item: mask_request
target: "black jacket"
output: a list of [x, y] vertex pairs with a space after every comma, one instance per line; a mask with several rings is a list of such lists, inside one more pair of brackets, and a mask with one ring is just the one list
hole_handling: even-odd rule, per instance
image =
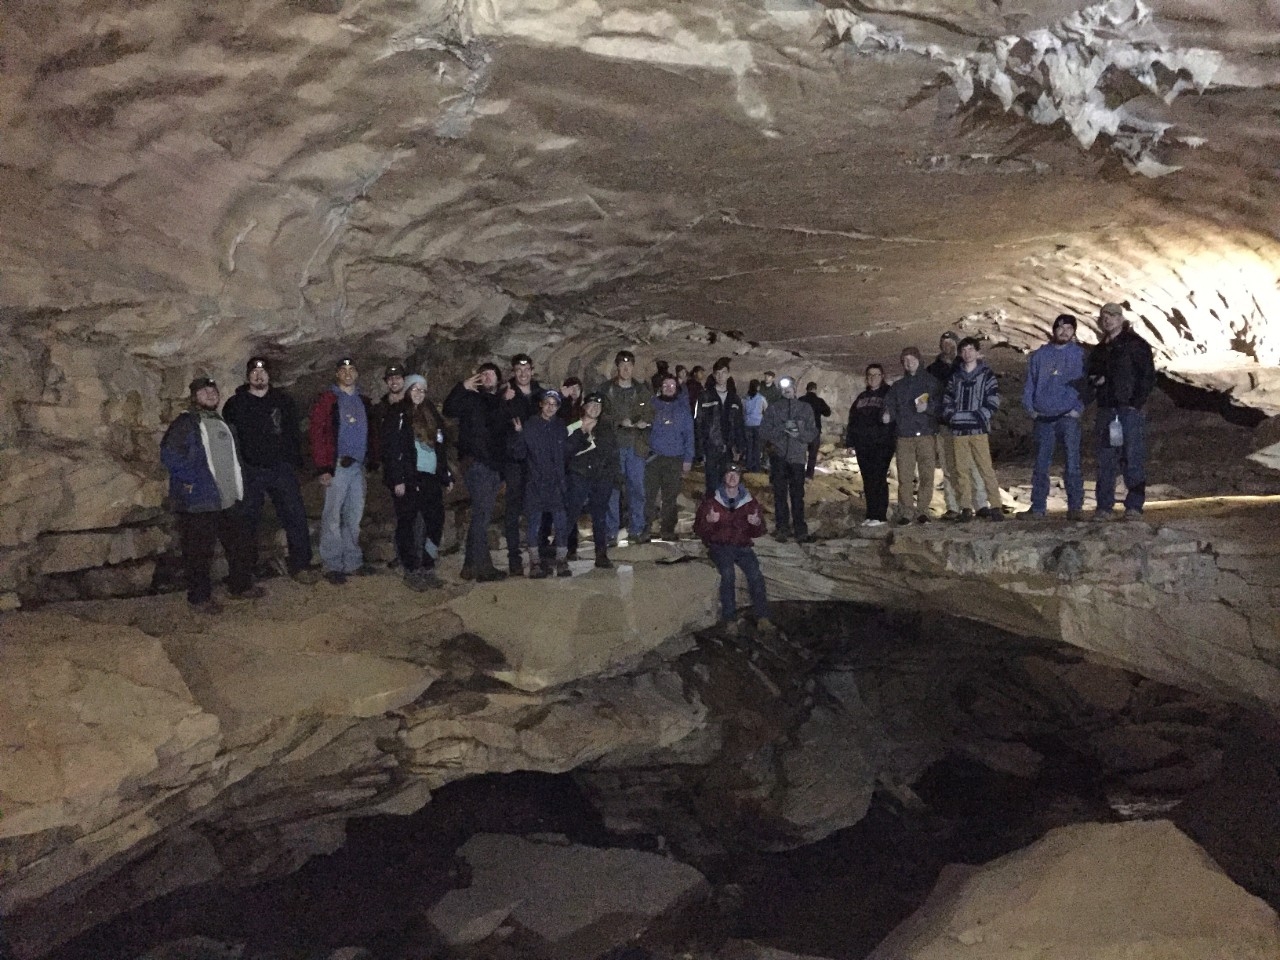
[[507, 435], [512, 426], [506, 414], [506, 406], [499, 395], [469, 390], [460, 382], [451, 391], [444, 402], [443, 414], [458, 420], [458, 437], [457, 446], [460, 457], [476, 460], [496, 470], [500, 470], [504, 461]]
[[[381, 451], [383, 460], [384, 482], [389, 489], [399, 484], [412, 482], [417, 472], [417, 457], [416, 438], [412, 422], [413, 410], [412, 401], [406, 396], [404, 400], [386, 406], [380, 425], [381, 435]], [[436, 456], [436, 466], [435, 475], [443, 487], [447, 487], [453, 481], [448, 465], [442, 418], [430, 400], [423, 400], [441, 425], [435, 446]]]
[[746, 432], [743, 405], [735, 391], [730, 386], [723, 403], [713, 384], [704, 387], [699, 396], [694, 412], [696, 453], [698, 457], [714, 456], [727, 451], [743, 451], [746, 447]]
[[925, 368], [925, 372], [934, 378], [945, 389], [951, 375], [959, 364], [958, 358], [948, 363], [940, 354]]
[[876, 446], [886, 448], [893, 448], [896, 442], [894, 425], [881, 422], [889, 386], [883, 383], [876, 390], [866, 389], [857, 396], [850, 407], [845, 434], [845, 446], [851, 448]]
[[270, 387], [264, 396], [258, 397], [250, 392], [248, 384], [241, 384], [223, 406], [222, 418], [234, 428], [242, 459], [249, 467], [272, 468], [283, 462], [298, 467], [303, 463], [297, 407], [291, 397], [283, 390]]
[[1100, 342], [1090, 353], [1086, 363], [1086, 376], [1099, 407], [1143, 407], [1155, 385], [1155, 372], [1152, 352], [1149, 344], [1127, 323], [1113, 340]]
[[832, 416], [832, 410], [825, 400], [815, 393], [807, 393], [797, 398], [801, 402], [805, 403], [812, 408], [816, 427], [820, 437], [822, 430], [822, 418]]

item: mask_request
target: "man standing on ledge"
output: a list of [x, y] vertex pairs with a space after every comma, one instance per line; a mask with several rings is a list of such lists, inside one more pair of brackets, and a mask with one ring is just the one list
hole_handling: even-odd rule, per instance
[[288, 548], [288, 572], [299, 583], [314, 584], [319, 577], [311, 568], [312, 554], [309, 530], [296, 470], [303, 463], [297, 409], [289, 393], [271, 385], [268, 361], [262, 357], [252, 357], [246, 367], [247, 382], [239, 387], [223, 408], [223, 417], [234, 430], [244, 462], [244, 495], [240, 508], [247, 522], [253, 562], [256, 570], [258, 526], [265, 498], [270, 497], [279, 523], [285, 531]]
[[809, 539], [805, 516], [804, 499], [807, 460], [810, 446], [817, 436], [812, 408], [802, 400], [797, 399], [795, 380], [784, 375], [778, 381], [782, 398], [766, 407], [760, 430], [761, 441], [770, 453], [770, 477], [774, 501], [775, 539], [782, 543], [794, 535], [797, 542], [805, 542]]
[[916, 485], [915, 516], [918, 523], [927, 523], [934, 493], [935, 441], [941, 409], [941, 384], [921, 368], [920, 350], [913, 346], [901, 350], [900, 360], [904, 375], [891, 385], [884, 403], [883, 423], [895, 425], [898, 474], [898, 525], [911, 523], [913, 481]]
[[335, 366], [335, 384], [318, 397], [311, 409], [309, 431], [313, 461], [320, 472], [319, 480], [325, 491], [319, 545], [325, 579], [335, 585], [345, 584], [349, 575], [371, 575], [375, 569], [364, 562], [358, 539], [366, 495], [365, 469], [376, 469], [376, 431], [371, 429], [372, 409], [369, 399], [357, 391], [358, 370], [351, 359], [343, 357]]
[[229, 594], [236, 599], [252, 599], [263, 596], [263, 589], [252, 584], [252, 559], [246, 519], [235, 507], [243, 495], [244, 486], [235, 437], [231, 428], [218, 414], [220, 395], [216, 382], [208, 377], [197, 377], [189, 386], [192, 407], [174, 420], [161, 440], [161, 458], [170, 475], [169, 499], [176, 516], [190, 605], [202, 613], [217, 614], [222, 608], [212, 597], [211, 567], [215, 541], [221, 541], [229, 566]]
[[1081, 465], [1081, 439], [1080, 420], [1084, 407], [1081, 394], [1084, 384], [1085, 350], [1075, 339], [1077, 320], [1072, 314], [1061, 314], [1053, 322], [1051, 340], [1030, 354], [1023, 394], [1023, 406], [1034, 419], [1033, 436], [1035, 452], [1030, 509], [1021, 515], [1031, 520], [1045, 518], [1050, 481], [1050, 471], [1057, 442], [1061, 441], [1065, 449], [1065, 482], [1068, 504], [1068, 520], [1083, 520], [1083, 479]]
[[1142, 409], [1155, 385], [1154, 363], [1150, 345], [1133, 330], [1119, 304], [1107, 302], [1098, 314], [1104, 337], [1088, 357], [1087, 375], [1098, 401], [1095, 423], [1097, 470], [1095, 520], [1111, 519], [1115, 501], [1115, 480], [1118, 467], [1122, 467], [1125, 484], [1124, 520], [1141, 520], [1145, 501], [1145, 418]]
[[[627, 493], [629, 512], [629, 534], [637, 542], [647, 542], [651, 537], [646, 531], [645, 504], [645, 463], [649, 453], [649, 431], [652, 422], [651, 395], [648, 383], [641, 384], [633, 379], [636, 356], [629, 350], [620, 350], [615, 357], [616, 375], [599, 390], [605, 402], [601, 425], [615, 440], [618, 452], [619, 465]], [[620, 496], [616, 492], [610, 499], [608, 522], [611, 541], [618, 537], [621, 526]]]

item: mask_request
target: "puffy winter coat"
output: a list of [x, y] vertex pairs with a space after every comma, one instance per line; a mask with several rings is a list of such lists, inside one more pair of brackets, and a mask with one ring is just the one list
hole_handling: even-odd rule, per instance
[[699, 506], [695, 518], [694, 533], [708, 545], [729, 545], [741, 547], [751, 547], [753, 539], [763, 534], [765, 526], [759, 503], [744, 486], [739, 486], [737, 498], [730, 500], [722, 484], [713, 494], [704, 497]]

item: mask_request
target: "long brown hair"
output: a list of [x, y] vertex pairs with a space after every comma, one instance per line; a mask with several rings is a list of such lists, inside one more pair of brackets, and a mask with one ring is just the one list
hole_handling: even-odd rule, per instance
[[412, 408], [410, 418], [416, 440], [433, 449], [437, 448], [437, 440], [444, 426], [440, 415], [430, 400], [424, 397], [422, 404], [413, 404], [411, 398], [407, 398]]

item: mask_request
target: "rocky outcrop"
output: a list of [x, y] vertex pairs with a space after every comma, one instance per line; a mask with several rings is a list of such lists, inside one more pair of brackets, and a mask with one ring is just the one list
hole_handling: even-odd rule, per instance
[[936, 525], [862, 533], [807, 546], [761, 541], [760, 554], [773, 597], [802, 600], [840, 599], [907, 609], [932, 610], [991, 624], [1013, 633], [1061, 640], [1147, 677], [1275, 711], [1280, 709], [1280, 569], [1275, 565], [1269, 531], [1274, 523], [1274, 507], [1214, 509], [1211, 503], [1197, 511], [1148, 512], [1149, 523], [1095, 524], [1052, 521], [1037, 525], [1005, 523], [1001, 527]]
[[1275, 956], [1280, 949], [1280, 924], [1275, 911], [1231, 882], [1201, 848], [1165, 820], [1119, 824], [1086, 824], [1056, 829], [1031, 846], [979, 868], [953, 866], [945, 872], [929, 901], [881, 944], [868, 960], [1012, 960], [1033, 955], [1048, 960], [1166, 960], [1218, 956], [1256, 960]]

